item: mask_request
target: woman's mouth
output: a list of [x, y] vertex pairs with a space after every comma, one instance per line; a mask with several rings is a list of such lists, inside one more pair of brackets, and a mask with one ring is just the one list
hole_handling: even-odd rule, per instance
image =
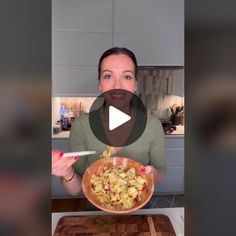
[[114, 99], [120, 100], [121, 99], [125, 98], [126, 94], [124, 93], [122, 93], [118, 92], [120, 93], [115, 92], [111, 92], [113, 93], [110, 93], [110, 96]]

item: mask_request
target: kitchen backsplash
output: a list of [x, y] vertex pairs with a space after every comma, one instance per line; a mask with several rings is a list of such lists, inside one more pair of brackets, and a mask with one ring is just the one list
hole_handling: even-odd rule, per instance
[[171, 116], [170, 106], [176, 103], [179, 107], [184, 105], [184, 70], [181, 68], [173, 68], [165, 67], [167, 68], [151, 67], [143, 67], [138, 69], [138, 85], [137, 94], [143, 102], [147, 110], [152, 114], [157, 116], [161, 119], [167, 119]]
[[158, 97], [158, 101], [156, 105], [156, 108], [154, 108], [151, 110], [149, 110], [149, 112], [156, 116], [160, 119], [162, 120], [166, 120], [170, 119], [171, 113], [170, 106], [174, 105], [172, 104], [177, 104], [177, 106], [184, 106], [184, 97], [177, 96], [173, 95], [163, 95], [165, 96], [160, 96]]

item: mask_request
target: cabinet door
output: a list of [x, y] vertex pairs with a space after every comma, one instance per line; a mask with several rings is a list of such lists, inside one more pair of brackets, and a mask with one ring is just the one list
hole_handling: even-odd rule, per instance
[[146, 66], [150, 65], [159, 66], [184, 66], [184, 0], [114, 0], [114, 45], [130, 48], [136, 54], [139, 65]]
[[59, 31], [61, 32], [52, 32], [52, 65], [68, 65], [72, 66], [79, 65], [93, 65], [93, 66], [97, 65], [100, 57], [103, 52], [108, 49], [112, 46], [112, 33], [107, 33], [87, 32]]
[[166, 137], [165, 140], [165, 148], [168, 149], [184, 149], [184, 138], [178, 138], [170, 137]]
[[179, 33], [167, 34], [158, 33], [152, 34], [144, 33], [146, 34], [138, 33], [114, 32], [114, 45], [119, 46], [126, 47], [133, 51], [137, 57], [138, 65], [147, 66], [153, 65], [154, 66], [184, 66], [184, 35]]
[[184, 138], [179, 138], [167, 137], [169, 138], [165, 138], [166, 157], [167, 167], [165, 178], [161, 183], [156, 186], [155, 191], [157, 193], [183, 193], [184, 187]]
[[97, 85], [97, 66], [99, 58], [103, 52], [112, 46], [112, 22], [113, 2], [109, 0], [86, 0], [52, 0], [52, 68], [53, 96], [83, 96], [98, 95], [99, 93]]
[[98, 88], [98, 77], [97, 66], [53, 66], [52, 69], [52, 86], [53, 90], [52, 92], [54, 97], [59, 96], [92, 96], [96, 96], [100, 94], [100, 92]]
[[166, 175], [164, 181], [157, 185], [155, 189], [155, 192], [160, 193], [182, 193], [183, 189], [184, 167], [167, 167]]
[[124, 32], [147, 33], [175, 33], [184, 33], [184, 0], [114, 0], [114, 32]]
[[92, 32], [112, 32], [112, 1], [108, 0], [85, 0], [87, 1], [81, 0], [52, 0], [52, 27], [54, 31], [60, 31], [64, 30]]
[[166, 152], [166, 158], [167, 166], [170, 167], [184, 167], [184, 149], [180, 148], [179, 149], [175, 148], [167, 148], [165, 154]]

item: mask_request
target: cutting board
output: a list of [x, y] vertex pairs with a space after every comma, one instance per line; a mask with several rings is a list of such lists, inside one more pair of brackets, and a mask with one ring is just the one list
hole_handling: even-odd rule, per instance
[[61, 218], [58, 223], [55, 231], [54, 236], [78, 236], [87, 235], [94, 236], [92, 235], [107, 236], [132, 235], [147, 236], [172, 236], [176, 235], [174, 231], [173, 227], [168, 217], [162, 214], [156, 215], [125, 215], [87, 216], [66, 216]]

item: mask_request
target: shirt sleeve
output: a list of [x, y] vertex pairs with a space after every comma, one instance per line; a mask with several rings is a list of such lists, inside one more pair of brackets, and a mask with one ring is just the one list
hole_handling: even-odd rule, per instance
[[[72, 126], [71, 128], [69, 141], [70, 145], [70, 150], [71, 152], [82, 151], [86, 150], [86, 144], [85, 125], [84, 126], [83, 121], [82, 117], [77, 118], [73, 123], [72, 121]], [[73, 166], [76, 172], [81, 176], [82, 176], [87, 167], [87, 157], [85, 156], [81, 157], [79, 157], [79, 159], [75, 162]]]
[[166, 171], [166, 164], [165, 151], [165, 147], [164, 132], [161, 123], [158, 119], [154, 119], [155, 121], [153, 125], [153, 127], [156, 127], [153, 140], [150, 146], [150, 156], [151, 162], [149, 163], [157, 169], [162, 169], [160, 170]]

